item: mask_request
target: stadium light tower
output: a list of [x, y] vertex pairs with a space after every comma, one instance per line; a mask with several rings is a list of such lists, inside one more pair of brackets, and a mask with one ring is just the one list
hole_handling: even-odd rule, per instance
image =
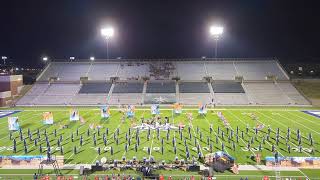
[[8, 60], [7, 56], [2, 56], [1, 59], [2, 59], [5, 66], [6, 63], [7, 58]]
[[71, 62], [75, 60], [75, 58], [76, 57], [72, 56], [70, 58], [69, 56], [70, 62]]
[[210, 29], [210, 33], [213, 38], [214, 38], [215, 42], [215, 47], [214, 58], [217, 58], [218, 45], [218, 41], [222, 34], [223, 34], [224, 30], [225, 29], [221, 26], [211, 26]]
[[114, 35], [114, 29], [111, 27], [105, 27], [107, 28], [102, 28], [101, 31], [101, 35], [106, 39], [106, 43], [107, 49], [106, 47], [107, 53], [107, 59], [109, 59], [108, 48], [109, 39], [113, 37]]
[[48, 60], [48, 56], [47, 58], [46, 56], [41, 59], [45, 62], [49, 61]]
[[90, 59], [92, 61], [96, 60], [95, 59], [95, 57], [91, 56]]

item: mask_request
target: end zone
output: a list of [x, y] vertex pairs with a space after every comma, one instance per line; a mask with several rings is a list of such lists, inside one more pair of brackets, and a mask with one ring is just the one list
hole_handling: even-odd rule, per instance
[[307, 110], [303, 110], [305, 111], [301, 111], [307, 114], [311, 115], [315, 117], [320, 118], [320, 111], [318, 110], [309, 110], [311, 111]]
[[21, 110], [0, 110], [0, 118], [3, 118], [11, 115], [14, 114], [21, 112]]

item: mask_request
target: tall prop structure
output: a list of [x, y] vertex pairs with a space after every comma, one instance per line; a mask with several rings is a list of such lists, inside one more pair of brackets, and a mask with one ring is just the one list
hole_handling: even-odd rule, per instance
[[159, 115], [160, 113], [160, 105], [158, 104], [153, 104], [151, 107], [151, 114], [154, 115]]
[[53, 113], [51, 112], [44, 112], [43, 115], [43, 124], [49, 125], [54, 123], [52, 122], [54, 121], [53, 118]]
[[127, 108], [127, 117], [130, 118], [134, 117], [135, 113], [135, 106], [131, 105], [128, 105]]
[[201, 104], [200, 102], [199, 107], [198, 113], [202, 115], [206, 114], [207, 112], [207, 105], [205, 104]]
[[70, 121], [79, 121], [80, 117], [79, 115], [79, 111], [76, 109], [74, 108], [70, 110]]
[[19, 121], [18, 117], [8, 117], [8, 129], [11, 131], [16, 131], [20, 129]]
[[173, 107], [175, 114], [181, 114], [182, 112], [182, 105], [179, 103], [175, 103], [173, 106]]
[[101, 117], [104, 118], [109, 118], [110, 116], [110, 107], [108, 106], [102, 106], [101, 109]]

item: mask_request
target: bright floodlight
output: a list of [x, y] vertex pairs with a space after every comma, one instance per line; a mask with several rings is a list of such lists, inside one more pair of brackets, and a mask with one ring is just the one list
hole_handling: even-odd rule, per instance
[[8, 58], [6, 56], [2, 56], [1, 58], [2, 60], [6, 60]]
[[93, 61], [95, 60], [95, 57], [91, 56], [93, 57], [90, 57], [90, 60]]
[[113, 36], [114, 34], [114, 29], [111, 27], [107, 27], [109, 28], [105, 28], [101, 29], [101, 35], [105, 37], [105, 38], [109, 38]]
[[73, 60], [75, 59], [75, 57], [71, 57], [68, 59]]
[[221, 36], [219, 35], [223, 34], [224, 28], [221, 26], [211, 26], [210, 29], [210, 34], [214, 36]]
[[48, 59], [48, 57], [43, 57], [43, 59], [42, 57], [43, 61], [47, 61]]

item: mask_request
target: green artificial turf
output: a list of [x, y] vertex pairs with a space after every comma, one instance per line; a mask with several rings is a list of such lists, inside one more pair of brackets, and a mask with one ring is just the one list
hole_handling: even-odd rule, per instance
[[[78, 122], [69, 122], [69, 107], [50, 107], [40, 108], [35, 107], [31, 108], [14, 108], [24, 110], [11, 116], [18, 116], [25, 137], [27, 137], [27, 128], [31, 129], [34, 137], [38, 128], [42, 135], [46, 128], [50, 141], [50, 145], [54, 154], [61, 155], [57, 145], [57, 139], [61, 134], [63, 138], [62, 144], [64, 151], [65, 164], [92, 164], [104, 157], [110, 160], [121, 160], [124, 156], [128, 159], [135, 157], [140, 160], [151, 157], [160, 163], [163, 159], [167, 162], [172, 162], [176, 156], [180, 159], [191, 160], [186, 158], [185, 145], [180, 139], [179, 132], [171, 130], [169, 141], [165, 140], [167, 131], [162, 131], [158, 140], [156, 131], [151, 131], [149, 141], [147, 138], [147, 131], [140, 131], [140, 137], [141, 141], [137, 152], [134, 151], [134, 146], [136, 142], [135, 136], [136, 130], [132, 130], [131, 137], [131, 144], [127, 153], [125, 150], [125, 135], [130, 127], [141, 124], [141, 117], [148, 119], [152, 117], [149, 108], [139, 109], [136, 110], [134, 119], [130, 119], [126, 118], [125, 122], [121, 122], [122, 113], [115, 109], [111, 111], [111, 117], [107, 119], [100, 118], [100, 108], [86, 107], [79, 108], [80, 116], [84, 118], [86, 122], [83, 126]], [[263, 148], [261, 154], [263, 159], [267, 156], [273, 156], [270, 145], [275, 144], [275, 130], [280, 127], [280, 136], [285, 137], [287, 132], [287, 128], [291, 127], [291, 136], [289, 144], [292, 148], [297, 147], [296, 134], [296, 130], [299, 128], [303, 137], [302, 144], [303, 148], [311, 148], [307, 137], [311, 132], [315, 143], [313, 147], [316, 150], [314, 154], [304, 151], [300, 153], [293, 150], [290, 154], [287, 151], [286, 143], [284, 138], [280, 138], [280, 144], [276, 148], [281, 156], [300, 156], [305, 157], [314, 156], [319, 157], [320, 125], [320, 119], [316, 117], [301, 112], [299, 108], [252, 108], [248, 107], [226, 108], [209, 110], [205, 116], [199, 115], [197, 110], [184, 110], [182, 114], [178, 115], [174, 114], [171, 109], [161, 110], [161, 115], [162, 119], [166, 116], [170, 118], [170, 123], [176, 126], [180, 124], [186, 125], [183, 131], [183, 138], [187, 138], [187, 142], [190, 152], [190, 156], [197, 156], [197, 152], [195, 144], [195, 137], [203, 155], [210, 153], [207, 138], [209, 137], [213, 147], [213, 152], [221, 150], [222, 142], [225, 146], [225, 152], [234, 157], [236, 162], [240, 164], [250, 164], [254, 165], [257, 163], [250, 157], [257, 153], [256, 149], [261, 141], [262, 137], [266, 135], [267, 127], [270, 126], [273, 131], [269, 142], [262, 144]], [[0, 119], [0, 155], [21, 155], [25, 155], [23, 147], [23, 142], [20, 141], [19, 132], [14, 132], [13, 135], [17, 140], [17, 148], [18, 152], [15, 154], [10, 149], [13, 143], [9, 138], [9, 134], [7, 120], [8, 116]], [[218, 110], [223, 113], [230, 125], [229, 133], [232, 129], [235, 135], [237, 125], [239, 128], [239, 143], [236, 143], [236, 150], [232, 150], [232, 141], [235, 141], [235, 136], [228, 142], [227, 131], [222, 122], [217, 115]], [[247, 142], [256, 135], [253, 129], [257, 124], [262, 124], [266, 125], [264, 129], [258, 133], [251, 150], [246, 150]], [[44, 125], [42, 122], [42, 113], [48, 111], [52, 111], [54, 116], [54, 125]], [[27, 155], [40, 155], [39, 147], [34, 145], [34, 141], [31, 141], [27, 138], [28, 150]], [[107, 127], [109, 129], [108, 142], [107, 147], [104, 146], [102, 135]], [[103, 127], [100, 131], [100, 136], [97, 135], [97, 131], [89, 128], [89, 124], [100, 125]], [[119, 138], [119, 145], [116, 145], [113, 134], [118, 127], [120, 131]], [[177, 155], [173, 153], [172, 138], [176, 137], [177, 151]], [[161, 148], [161, 138], [164, 138], [164, 154], [157, 150]], [[96, 133], [98, 146], [94, 147], [93, 140], [93, 133]], [[193, 113], [193, 121], [188, 121], [186, 113]], [[79, 143], [80, 135], [82, 135], [84, 140], [84, 145], [80, 147]], [[254, 113], [259, 120], [254, 120], [247, 114]], [[191, 128], [192, 139], [189, 139], [188, 126], [192, 127]], [[46, 146], [43, 134], [41, 139], [42, 147]], [[60, 129], [61, 124], [70, 126], [66, 129]], [[214, 131], [210, 134], [209, 128], [212, 123]], [[113, 147], [114, 151], [113, 155], [110, 154], [109, 147]], [[216, 136], [218, 133], [218, 127], [220, 127], [220, 133], [216, 143]], [[77, 147], [78, 153], [74, 155], [73, 148]], [[241, 138], [240, 131], [244, 131], [244, 139]], [[74, 143], [70, 139], [72, 132], [74, 135]], [[101, 148], [101, 156], [97, 152], [97, 147]], [[247, 125], [249, 128], [249, 134], [245, 133]], [[57, 137], [54, 136], [53, 131], [57, 129]], [[79, 136], [76, 136], [76, 129], [79, 129]], [[87, 136], [87, 129], [90, 129], [90, 136]], [[148, 146], [151, 150], [150, 156], [147, 151]], [[222, 139], [221, 132], [224, 131], [225, 136]], [[202, 135], [202, 140], [200, 140], [200, 131]], [[41, 154], [46, 156], [46, 151]], [[310, 172], [305, 171], [306, 175]]]

